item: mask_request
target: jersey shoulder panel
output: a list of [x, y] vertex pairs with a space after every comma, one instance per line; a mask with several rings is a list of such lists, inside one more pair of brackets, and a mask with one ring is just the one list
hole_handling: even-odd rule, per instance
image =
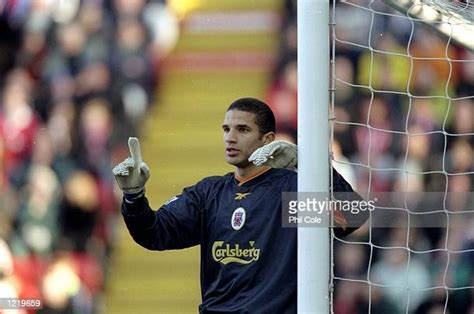
[[297, 192], [297, 173], [292, 170], [277, 168], [273, 168], [271, 174], [271, 175], [267, 177], [265, 184], [269, 184], [271, 186], [275, 189], [280, 190], [286, 192]]
[[229, 173], [222, 176], [212, 176], [206, 177], [197, 182], [193, 188], [197, 193], [201, 195], [206, 199], [209, 197], [213, 197], [216, 193], [224, 188], [229, 181], [233, 180], [233, 173]]
[[296, 171], [282, 168], [274, 168], [272, 174], [272, 178], [275, 179], [286, 179], [297, 178], [297, 173]]

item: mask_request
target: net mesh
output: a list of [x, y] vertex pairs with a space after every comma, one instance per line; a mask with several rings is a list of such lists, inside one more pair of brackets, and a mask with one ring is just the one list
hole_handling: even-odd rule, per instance
[[[332, 151], [333, 165], [365, 199], [370, 199], [381, 193], [401, 199], [398, 206], [378, 207], [397, 211], [396, 217], [376, 222], [372, 214], [367, 224], [348, 238], [339, 238], [332, 234], [332, 261], [331, 281], [333, 289], [332, 310], [337, 313], [474, 313], [474, 114], [474, 54], [453, 41], [451, 36], [439, 36], [435, 30], [426, 27], [422, 15], [414, 16], [397, 12], [381, 1], [333, 1], [331, 13], [332, 52], [331, 63]], [[460, 15], [472, 26], [472, 4], [468, 1], [439, 1], [422, 1], [448, 15]], [[419, 220], [436, 214], [438, 218]], [[411, 0], [410, 9], [418, 4]]]
[[453, 16], [458, 14], [465, 18], [467, 23], [467, 21], [474, 22], [474, 7], [470, 1], [456, 1], [436, 0], [432, 0], [434, 1], [429, 1], [436, 9], [444, 13], [449, 16]]

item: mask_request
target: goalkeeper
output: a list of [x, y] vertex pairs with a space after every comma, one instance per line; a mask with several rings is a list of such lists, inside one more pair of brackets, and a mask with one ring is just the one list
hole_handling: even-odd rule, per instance
[[[151, 209], [145, 196], [145, 184], [150, 175], [149, 167], [142, 161], [138, 139], [129, 138], [129, 147], [132, 155], [113, 169], [116, 180], [123, 193], [122, 213], [127, 227], [134, 240], [143, 247], [152, 250], [180, 249], [200, 245], [201, 255], [201, 288], [202, 302], [199, 308], [199, 313], [237, 312], [256, 313], [295, 313], [297, 301], [297, 228], [282, 228], [281, 210], [282, 206], [282, 192], [297, 192], [297, 172], [287, 169], [297, 166], [296, 145], [281, 141], [275, 141], [275, 119], [271, 109], [264, 103], [254, 98], [241, 98], [232, 103], [226, 111], [222, 128], [224, 134], [225, 160], [235, 167], [235, 173], [205, 178], [193, 186], [185, 188], [181, 194], [171, 199], [156, 212]], [[352, 192], [352, 187], [333, 169], [335, 191]], [[340, 227], [335, 230], [338, 235], [345, 235], [356, 229], [343, 226], [352, 217], [343, 217], [339, 221]], [[355, 225], [360, 226], [366, 219], [359, 217]], [[355, 222], [349, 221], [353, 227]]]

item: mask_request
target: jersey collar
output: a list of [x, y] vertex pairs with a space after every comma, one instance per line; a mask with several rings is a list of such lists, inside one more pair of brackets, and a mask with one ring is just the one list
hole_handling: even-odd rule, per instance
[[242, 186], [247, 183], [247, 184], [251, 182], [253, 183], [261, 180], [256, 180], [265, 177], [265, 175], [264, 174], [268, 172], [271, 168], [266, 166], [264, 168], [252, 175], [246, 178], [243, 178], [239, 177], [235, 172], [234, 174], [235, 180], [238, 185], [238, 186]]

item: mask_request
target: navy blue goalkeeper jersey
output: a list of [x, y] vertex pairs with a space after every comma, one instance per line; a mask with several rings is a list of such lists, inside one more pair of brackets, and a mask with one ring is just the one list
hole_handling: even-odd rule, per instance
[[[281, 215], [282, 201], [282, 191], [297, 192], [297, 173], [286, 169], [266, 169], [258, 175], [244, 182], [239, 182], [233, 173], [222, 176], [208, 177], [193, 186], [184, 189], [182, 194], [173, 198], [156, 211], [151, 210], [146, 198], [142, 197], [131, 203], [123, 202], [122, 213], [130, 233], [137, 243], [150, 250], [180, 249], [197, 245], [201, 245], [201, 285], [202, 303], [199, 308], [200, 313], [295, 313], [297, 300], [297, 228], [283, 228]], [[352, 191], [351, 186], [338, 175], [334, 179], [335, 188], [340, 191]]]

